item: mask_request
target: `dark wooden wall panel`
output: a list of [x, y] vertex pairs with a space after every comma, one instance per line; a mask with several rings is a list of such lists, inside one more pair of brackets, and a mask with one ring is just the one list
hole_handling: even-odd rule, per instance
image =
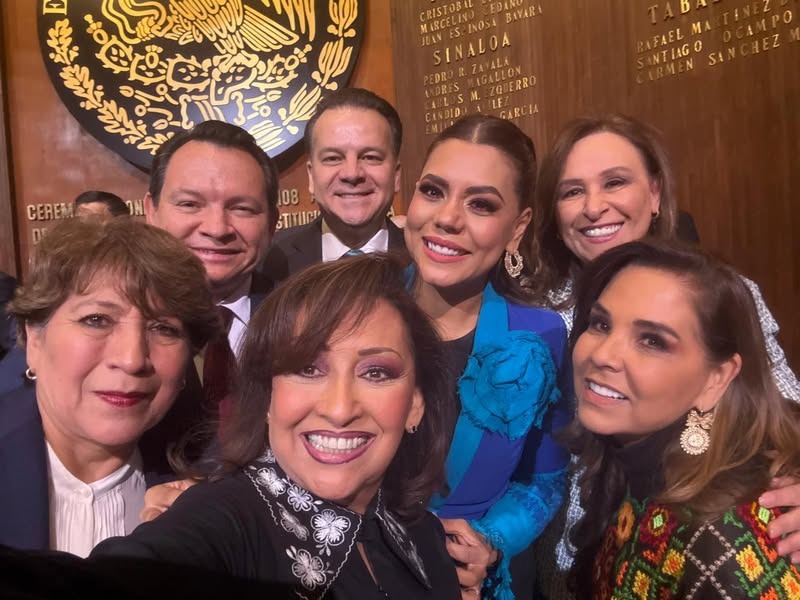
[[[0, 271], [16, 276], [18, 267], [15, 240], [11, 183], [11, 159], [9, 150], [6, 121], [6, 79], [5, 55], [0, 55]], [[3, 48], [3, 9], [0, 5], [0, 48]]]

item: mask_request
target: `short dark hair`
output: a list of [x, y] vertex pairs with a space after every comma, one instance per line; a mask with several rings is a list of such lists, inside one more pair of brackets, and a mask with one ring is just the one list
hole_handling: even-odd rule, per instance
[[149, 193], [155, 206], [157, 206], [163, 186], [168, 165], [176, 151], [186, 144], [193, 141], [210, 143], [219, 147], [239, 150], [253, 157], [263, 171], [269, 215], [270, 230], [275, 228], [279, 215], [278, 205], [279, 175], [275, 163], [259, 145], [251, 134], [238, 126], [218, 120], [208, 120], [195, 125], [192, 129], [178, 133], [162, 144], [156, 152], [150, 172]]
[[241, 355], [238, 397], [230, 415], [223, 421], [220, 439], [225, 471], [231, 472], [248, 464], [265, 451], [267, 436], [266, 415], [270, 405], [273, 376], [296, 372], [315, 359], [343, 323], [350, 323], [355, 330], [381, 301], [391, 305], [401, 316], [414, 358], [416, 382], [424, 397], [425, 411], [416, 433], [404, 435], [397, 452], [386, 473], [382, 487], [388, 507], [407, 520], [414, 520], [425, 510], [432, 494], [443, 489], [444, 465], [454, 424], [452, 378], [447, 369], [442, 345], [431, 322], [404, 287], [402, 265], [398, 259], [382, 254], [373, 254], [349, 259], [317, 264], [297, 274], [268, 296], [250, 321]]
[[403, 129], [400, 118], [396, 110], [389, 102], [372, 92], [363, 88], [347, 87], [334, 92], [326, 96], [318, 103], [314, 114], [307, 123], [304, 134], [304, 141], [307, 153], [312, 154], [313, 129], [322, 114], [329, 110], [344, 108], [353, 108], [376, 111], [387, 121], [390, 129], [391, 141], [394, 156], [398, 158], [402, 142]]
[[[515, 173], [514, 187], [520, 200], [519, 213], [530, 207], [533, 212], [537, 173], [537, 162], [534, 142], [522, 130], [509, 120], [485, 114], [474, 113], [465, 116], [457, 120], [438, 135], [430, 145], [425, 156], [425, 162], [437, 147], [445, 141], [454, 139], [492, 147], [508, 159]], [[534, 264], [535, 250], [533, 234], [534, 228], [531, 223], [527, 228], [519, 244], [519, 251], [523, 258], [523, 277], [519, 280], [510, 277], [504, 267], [502, 258], [491, 272], [490, 279], [496, 290], [505, 296], [521, 302], [528, 302], [528, 295], [520, 287], [519, 282], [527, 283], [530, 266]]]
[[219, 328], [219, 317], [211, 297], [203, 264], [185, 245], [165, 231], [127, 217], [121, 217], [104, 223], [96, 220], [68, 219], [53, 227], [36, 247], [30, 272], [8, 307], [8, 312], [18, 320], [21, 340], [26, 341], [24, 325], [44, 326], [70, 295], [83, 293], [98, 276], [109, 275], [120, 293], [149, 318], [165, 315], [173, 316], [183, 323], [190, 345], [197, 352]]
[[99, 190], [89, 190], [78, 195], [73, 202], [74, 209], [76, 209], [81, 205], [95, 203], [101, 203], [105, 205], [113, 217], [129, 215], [130, 211], [127, 204], [118, 196], [110, 192]]

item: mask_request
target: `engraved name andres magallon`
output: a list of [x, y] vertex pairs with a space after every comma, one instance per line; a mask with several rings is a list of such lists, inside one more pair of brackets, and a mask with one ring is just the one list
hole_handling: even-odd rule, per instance
[[38, 31], [43, 57], [50, 77], [64, 103], [79, 122], [99, 140], [126, 159], [143, 168], [149, 168], [154, 151], [174, 133], [208, 119], [222, 119], [247, 129], [273, 158], [300, 142], [305, 126], [321, 96], [346, 85], [355, 64], [363, 36], [365, 0], [40, 0]]

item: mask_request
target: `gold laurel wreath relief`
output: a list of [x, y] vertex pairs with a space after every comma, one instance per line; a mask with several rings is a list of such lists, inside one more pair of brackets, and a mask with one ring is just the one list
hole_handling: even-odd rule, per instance
[[[345, 73], [352, 56], [355, 31], [352, 26], [358, 15], [358, 0], [328, 0], [329, 24], [326, 31], [336, 38], [324, 43], [311, 76], [315, 84], [303, 84], [288, 101], [288, 108], [278, 108], [276, 120], [271, 104], [280, 100], [298, 75], [297, 68], [306, 63], [316, 35], [315, 0], [261, 0], [279, 15], [286, 14], [291, 30], [237, 0], [214, 0], [219, 12], [198, 14], [188, 0], [169, 0], [168, 7], [147, 3], [151, 11], [133, 22], [130, 0], [102, 0], [103, 21], [84, 15], [87, 30], [98, 49], [95, 54], [104, 69], [127, 75], [128, 83], [119, 87], [120, 96], [136, 101], [133, 115], [115, 99], [107, 97], [105, 88], [96, 82], [88, 68], [79, 62], [80, 49], [73, 45], [73, 28], [68, 18], [56, 21], [48, 31], [49, 60], [61, 66], [58, 74], [86, 111], [94, 111], [107, 132], [121, 136], [125, 143], [152, 154], [173, 134], [168, 128], [188, 129], [195, 125], [188, 113], [194, 108], [205, 119], [224, 119], [222, 108], [234, 107], [234, 124], [245, 127], [268, 153], [285, 143], [284, 130], [294, 135], [299, 132], [298, 124], [309, 120], [324, 90], [337, 90], [336, 78]], [[179, 53], [166, 57], [158, 39], [169, 39], [181, 46], [206, 40], [212, 42], [218, 54], [205, 58]], [[265, 60], [257, 52], [273, 53]]]

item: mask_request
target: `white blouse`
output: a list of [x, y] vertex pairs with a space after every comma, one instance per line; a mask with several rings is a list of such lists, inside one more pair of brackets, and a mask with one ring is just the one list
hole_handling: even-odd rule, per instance
[[146, 485], [142, 469], [142, 460], [138, 448], [127, 463], [106, 477], [90, 484], [81, 481], [68, 471], [48, 443], [48, 461], [50, 513], [50, 549], [69, 552], [81, 557], [87, 557], [95, 545], [109, 537], [127, 535], [140, 523], [139, 514], [143, 507]]

